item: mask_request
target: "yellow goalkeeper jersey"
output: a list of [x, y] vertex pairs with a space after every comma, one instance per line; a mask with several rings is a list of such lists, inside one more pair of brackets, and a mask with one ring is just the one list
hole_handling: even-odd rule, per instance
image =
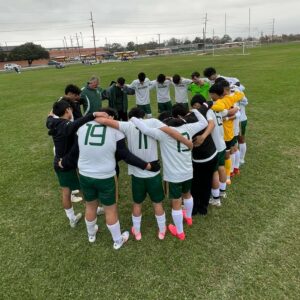
[[[244, 93], [239, 91], [237, 91], [230, 95], [226, 95], [222, 98], [217, 100], [214, 104], [211, 109], [217, 112], [220, 112], [226, 109], [228, 110], [228, 109], [232, 108], [235, 103], [242, 100], [244, 97]], [[223, 121], [224, 135], [224, 140], [227, 142], [232, 140], [234, 136], [234, 120], [225, 120]]]

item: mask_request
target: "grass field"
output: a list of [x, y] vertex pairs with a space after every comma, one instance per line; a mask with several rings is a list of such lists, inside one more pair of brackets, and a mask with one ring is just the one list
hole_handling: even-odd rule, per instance
[[[61, 70], [47, 69], [24, 72], [19, 75], [12, 73], [0, 75], [2, 117], [0, 124], [1, 135], [0, 216], [0, 299], [299, 299], [300, 250], [300, 137], [299, 133], [300, 117], [299, 85], [300, 71], [300, 44], [291, 44], [251, 49], [248, 56], [201, 56], [193, 55], [150, 58], [131, 62], [104, 64], [95, 66], [72, 66]], [[171, 75], [178, 73], [187, 78], [195, 69], [201, 72], [208, 66], [215, 66], [219, 73], [229, 76], [238, 77], [245, 86], [249, 101], [246, 163], [242, 168], [241, 177], [235, 178], [221, 209], [211, 208], [207, 217], [195, 216], [193, 228], [186, 228], [187, 239], [183, 243], [168, 235], [163, 243], [156, 239], [156, 223], [149, 200], [145, 203], [142, 226], [143, 238], [141, 242], [130, 240], [126, 246], [119, 251], [113, 251], [110, 234], [105, 226], [103, 217], [98, 218], [100, 230], [96, 243], [91, 246], [87, 240], [85, 225], [82, 221], [76, 229], [70, 229], [61, 205], [59, 187], [52, 168], [52, 142], [45, 127], [45, 119], [55, 99], [62, 95], [65, 84], [72, 83], [82, 86], [90, 76], [95, 74], [101, 77], [101, 86], [106, 87], [119, 76], [124, 76], [128, 82], [136, 78], [138, 72], [145, 71], [148, 77], [153, 78], [160, 72]], [[122, 229], [129, 229], [131, 225], [130, 212], [131, 208], [130, 179], [126, 174], [126, 166], [122, 165], [119, 206]], [[83, 204], [75, 204], [76, 211], [84, 211]], [[167, 217], [170, 222], [170, 207], [166, 199]], [[152, 106], [156, 112], [155, 98], [152, 94]], [[135, 104], [132, 96], [129, 103]]]

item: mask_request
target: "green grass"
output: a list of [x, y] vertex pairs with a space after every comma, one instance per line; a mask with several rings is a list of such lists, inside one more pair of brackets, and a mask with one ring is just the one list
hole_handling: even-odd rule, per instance
[[[132, 62], [104, 64], [95, 66], [74, 66], [59, 70], [53, 68], [23, 72], [19, 75], [14, 73], [0, 74], [2, 116], [0, 124], [1, 135], [0, 214], [0, 299], [299, 299], [300, 247], [300, 198], [299, 177], [300, 167], [299, 103], [300, 52], [297, 44], [250, 49], [251, 55], [218, 57], [189, 55], [143, 59]], [[70, 229], [61, 206], [59, 187], [52, 168], [52, 142], [45, 127], [45, 119], [55, 99], [62, 95], [65, 85], [71, 82], [81, 86], [94, 74], [101, 77], [101, 85], [105, 87], [119, 76], [124, 76], [128, 82], [136, 78], [137, 72], [144, 71], [151, 79], [161, 72], [171, 75], [178, 73], [187, 78], [195, 70], [201, 71], [208, 66], [215, 66], [221, 74], [238, 77], [245, 86], [250, 103], [247, 111], [249, 122], [247, 137], [248, 152], [241, 176], [235, 180], [228, 192], [229, 196], [220, 209], [211, 209], [206, 217], [195, 216], [193, 227], [186, 230], [187, 238], [183, 243], [168, 235], [163, 243], [156, 239], [156, 224], [149, 201], [145, 203], [142, 227], [143, 239], [140, 243], [130, 240], [125, 248], [114, 252], [110, 235], [105, 226], [103, 217], [98, 218], [100, 233], [94, 245], [88, 244], [84, 221], [75, 230]], [[126, 174], [126, 166], [122, 165], [119, 208], [122, 228], [130, 229], [131, 221], [130, 214], [131, 206], [130, 179]], [[76, 211], [84, 211], [83, 204], [75, 204]], [[165, 201], [168, 220], [170, 216], [169, 202]], [[152, 93], [152, 106], [156, 112], [155, 97]], [[130, 97], [130, 105], [134, 105], [134, 98]]]

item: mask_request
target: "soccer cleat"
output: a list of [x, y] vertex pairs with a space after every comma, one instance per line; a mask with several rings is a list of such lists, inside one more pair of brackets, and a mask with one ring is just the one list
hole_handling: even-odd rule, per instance
[[218, 199], [214, 199], [209, 203], [213, 206], [215, 206], [220, 207], [221, 206], [221, 202], [219, 197]]
[[226, 184], [229, 185], [231, 185], [231, 179], [229, 178], [226, 179]]
[[104, 213], [104, 208], [102, 206], [98, 206], [97, 209], [97, 213], [98, 217], [99, 215], [103, 215]]
[[88, 238], [88, 239], [90, 243], [94, 243], [96, 240], [96, 235], [98, 231], [98, 226], [99, 225], [95, 224], [95, 233], [93, 235], [89, 235]]
[[71, 228], [75, 228], [77, 224], [82, 217], [82, 213], [79, 213], [76, 215], [74, 220], [70, 220], [70, 226]]
[[235, 173], [233, 172], [230, 173], [230, 178], [233, 178], [235, 175]]
[[129, 232], [128, 231], [124, 231], [126, 232], [123, 232], [121, 236], [122, 236], [121, 242], [114, 242], [113, 247], [116, 250], [120, 249], [124, 244], [125, 243], [128, 241], [129, 236]]
[[192, 217], [189, 218], [188, 216], [187, 218], [186, 211], [184, 208], [182, 211], [183, 217], [188, 226], [192, 226]]
[[245, 160], [241, 159], [240, 160], [240, 165], [245, 164]]
[[74, 195], [78, 194], [80, 191], [78, 190], [72, 190], [71, 194], [72, 193]]
[[166, 226], [164, 232], [162, 232], [158, 231], [158, 239], [160, 240], [164, 240], [164, 239], [167, 231]]
[[228, 197], [227, 196], [226, 191], [220, 191], [220, 198], [224, 199]]
[[234, 173], [236, 175], [240, 175], [240, 171], [239, 168], [234, 168], [233, 174]]
[[135, 228], [133, 227], [132, 226], [131, 231], [132, 234], [135, 238], [135, 240], [140, 241], [142, 237], [142, 236], [141, 232], [135, 232]]
[[78, 197], [73, 194], [71, 194], [71, 202], [76, 203], [82, 201], [82, 197]]
[[180, 240], [184, 240], [185, 238], [185, 233], [183, 232], [179, 234], [177, 231], [176, 226], [172, 224], [169, 224], [168, 227], [169, 230], [172, 235], [176, 237]]

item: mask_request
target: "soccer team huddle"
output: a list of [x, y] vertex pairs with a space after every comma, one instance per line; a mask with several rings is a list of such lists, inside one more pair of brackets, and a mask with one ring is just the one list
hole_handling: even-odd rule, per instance
[[[131, 177], [132, 195], [132, 226], [130, 231], [135, 240], [142, 240], [142, 205], [147, 196], [151, 199], [157, 224], [157, 238], [163, 241], [167, 232], [179, 240], [185, 240], [184, 222], [190, 227], [193, 223], [193, 216], [197, 214], [206, 215], [208, 211], [208, 205], [219, 207], [226, 196], [226, 187], [231, 184], [232, 177], [240, 173], [239, 168], [245, 161], [246, 148], [245, 137], [247, 121], [245, 110], [248, 101], [244, 93], [245, 88], [237, 78], [220, 76], [213, 67], [204, 70], [202, 79], [198, 72], [193, 72], [189, 80], [176, 74], [170, 78], [160, 73], [155, 80], [150, 81], [142, 71], [137, 79], [127, 86], [124, 78], [120, 77], [106, 89], [99, 88], [99, 79], [93, 76], [82, 90], [72, 83], [65, 88], [65, 95], [56, 101], [47, 119], [46, 125], [54, 143], [54, 167], [62, 192], [62, 203], [71, 227], [75, 227], [82, 217], [81, 213], [75, 214], [72, 203], [83, 198], [74, 195], [74, 191], [81, 190], [85, 203], [85, 220], [89, 242], [94, 244], [98, 232], [97, 215], [105, 214], [106, 225], [112, 236], [114, 249], [120, 249], [129, 238], [129, 231], [121, 232], [117, 204], [118, 194], [119, 171], [118, 161], [123, 160], [128, 164], [128, 173]], [[153, 88], [156, 92], [159, 117], [153, 119], [150, 102], [150, 93]], [[172, 223], [167, 224], [164, 203], [165, 198], [170, 198]], [[136, 95], [136, 106], [128, 109], [128, 95]], [[173, 85], [175, 92], [175, 105], [171, 102], [170, 89]], [[104, 100], [108, 100], [108, 107], [102, 107]], [[160, 167], [158, 148], [162, 163], [162, 171]]]

